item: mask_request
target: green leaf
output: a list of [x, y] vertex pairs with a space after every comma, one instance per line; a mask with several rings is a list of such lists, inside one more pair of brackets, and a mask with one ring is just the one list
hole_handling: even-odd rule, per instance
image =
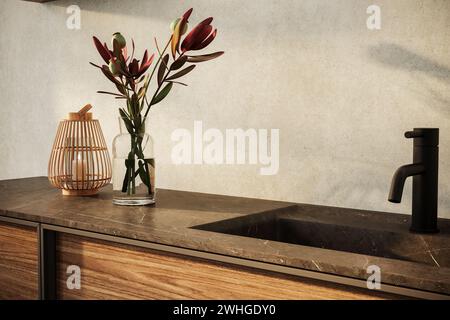
[[152, 172], [150, 171], [149, 164], [151, 160], [147, 159], [149, 160], [144, 160], [145, 162], [144, 164], [146, 172], [147, 172], [148, 182], [148, 186], [147, 184], [148, 190], [148, 194], [151, 195], [152, 191], [151, 176]]
[[188, 86], [188, 85], [182, 82], [176, 81], [166, 81], [168, 82], [176, 84], [179, 84], [184, 86]]
[[163, 79], [169, 58], [169, 54], [166, 54], [163, 58], [160, 64], [158, 71], [158, 76], [157, 81], [158, 79], [158, 84], [160, 87], [161, 83], [162, 85]]
[[195, 63], [207, 61], [214, 59], [220, 56], [225, 52], [222, 51], [209, 54], [208, 54], [196, 56], [188, 56], [187, 61], [190, 62]]
[[127, 192], [128, 185], [129, 171], [130, 169], [128, 165], [128, 160], [126, 158], [125, 162], [125, 165], [127, 169], [125, 174], [122, 186], [122, 192]]
[[170, 82], [161, 90], [161, 92], [153, 98], [150, 104], [153, 105], [158, 103], [164, 99], [167, 96], [171, 89], [174, 83]]
[[109, 70], [109, 67], [105, 65], [103, 65], [101, 69], [104, 75], [111, 81], [115, 84], [117, 85], [121, 85], [121, 84], [113, 75]]
[[127, 113], [123, 108], [119, 108], [119, 112], [121, 117], [123, 118], [127, 118], [129, 119], [130, 117], [128, 113], [127, 115]]
[[182, 56], [179, 58], [171, 64], [170, 69], [171, 70], [177, 70], [181, 68], [187, 61], [188, 57], [186, 56]]
[[130, 134], [133, 133], [133, 127], [134, 129], [132, 122], [129, 118], [128, 114], [121, 108], [119, 110], [120, 115], [124, 122], [127, 129], [127, 130]]
[[150, 195], [152, 191], [151, 180], [149, 165], [149, 164], [151, 160], [147, 159], [142, 159], [138, 162], [139, 168], [140, 169], [138, 169], [140, 177], [143, 182], [147, 187], [148, 191], [149, 196]]
[[143, 86], [145, 90], [146, 91], [143, 93], [147, 93], [148, 87], [150, 83], [150, 77], [151, 76], [147, 75]]
[[145, 86], [141, 86], [143, 87], [139, 88], [138, 93], [138, 97], [139, 99], [143, 98], [143, 97], [145, 93]]
[[91, 62], [88, 63], [95, 67], [101, 69], [101, 66], [98, 65]]
[[134, 93], [131, 98], [131, 105], [132, 113], [135, 117], [139, 114], [140, 110], [139, 100], [137, 95]]
[[144, 165], [144, 161], [138, 161], [139, 170], [139, 175], [143, 183], [148, 187], [149, 187], [150, 181], [149, 176]]
[[[145, 78], [145, 81], [143, 85], [140, 89], [138, 95], [139, 93], [139, 99], [141, 99], [140, 109], [140, 113], [144, 107], [144, 104], [147, 98], [146, 97], [146, 93], [147, 95], [148, 88], [150, 81], [150, 77], [148, 74]], [[142, 93], [141, 91], [142, 89]]]
[[105, 91], [97, 91], [97, 93], [104, 94], [112, 95], [118, 97], [123, 98], [124, 96], [119, 94]]
[[132, 119], [134, 117], [132, 105], [131, 107], [131, 100], [127, 98], [126, 102], [127, 104], [127, 110], [129, 115], [129, 119]]
[[192, 71], [195, 67], [195, 65], [192, 65], [178, 72], [171, 76], [166, 79], [168, 81], [176, 79], [181, 77], [187, 74]]
[[124, 85], [116, 83], [116, 87], [121, 94], [122, 92], [122, 95], [126, 95], [126, 89]]

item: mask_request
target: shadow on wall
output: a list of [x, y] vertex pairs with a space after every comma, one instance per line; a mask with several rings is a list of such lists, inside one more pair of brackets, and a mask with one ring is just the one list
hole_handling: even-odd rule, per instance
[[[291, 41], [298, 41], [297, 32], [319, 35], [335, 35], [341, 33], [355, 32], [355, 24], [365, 23], [365, 14], [358, 15], [358, 12], [366, 12], [367, 4], [363, 1], [353, 0], [341, 1], [319, 0], [255, 0], [251, 1], [235, 0], [219, 1], [203, 0], [72, 0], [60, 0], [44, 3], [45, 6], [66, 7], [77, 4], [84, 11], [96, 12], [104, 14], [146, 18], [169, 22], [189, 8], [194, 6], [194, 12], [192, 16], [192, 21], [198, 22], [207, 15], [211, 15], [217, 18], [216, 22], [220, 22], [224, 34], [233, 32], [241, 37], [246, 36], [254, 40], [255, 36], [271, 36], [273, 41], [280, 40], [276, 35], [283, 34], [282, 40]], [[285, 23], [279, 23], [280, 19]]]
[[62, 7], [66, 8], [72, 5], [77, 5], [84, 11], [108, 13], [131, 16], [135, 17], [144, 16], [148, 18], [152, 18], [169, 20], [174, 18], [170, 15], [174, 7], [174, 3], [170, 1], [164, 0], [107, 0], [100, 1], [84, 0], [60, 0], [45, 3], [39, 5]]
[[[359, 208], [361, 203], [378, 203], [380, 206], [372, 209], [389, 211], [395, 208], [388, 206], [387, 197], [391, 179], [390, 175], [387, 180], [384, 172], [393, 172], [396, 168], [395, 164], [387, 166], [382, 162], [370, 161], [347, 157], [333, 157], [334, 167], [320, 169], [340, 177], [336, 180], [330, 179], [320, 192], [326, 192], [325, 198], [331, 203], [340, 206]], [[445, 96], [443, 90], [436, 90], [427, 82], [427, 78], [433, 78], [443, 83], [445, 88], [450, 85], [450, 68], [395, 44], [387, 43], [383, 43], [369, 47], [368, 52], [370, 59], [383, 66], [409, 74], [412, 78], [420, 84], [420, 92], [415, 92], [419, 98], [424, 100], [423, 104], [435, 108], [439, 108], [440, 113], [447, 114], [450, 118], [450, 99]], [[396, 212], [410, 213], [410, 193], [406, 193], [402, 202], [402, 207], [395, 207]], [[365, 175], [359, 181], [354, 181], [353, 174], [335, 168], [346, 168], [354, 172], [360, 172]], [[442, 205], [446, 208], [450, 208], [450, 199], [443, 197], [444, 201]], [[411, 179], [406, 182], [405, 189], [410, 190]], [[380, 199], [385, 199], [384, 204], [380, 203]]]
[[450, 68], [429, 58], [419, 55], [407, 49], [395, 44], [389, 43], [383, 43], [378, 45], [369, 47], [369, 54], [370, 58], [380, 64], [411, 73], [425, 91], [419, 92], [415, 92], [425, 105], [433, 107], [438, 111], [450, 117], [450, 96], [446, 94], [450, 90], [436, 90], [425, 77], [437, 79], [446, 85], [450, 85]]
[[395, 44], [387, 43], [383, 43], [369, 48], [369, 54], [371, 58], [380, 63], [395, 68], [411, 72], [421, 72], [446, 82], [450, 83], [450, 68], [447, 67], [428, 58], [419, 55], [409, 50]]

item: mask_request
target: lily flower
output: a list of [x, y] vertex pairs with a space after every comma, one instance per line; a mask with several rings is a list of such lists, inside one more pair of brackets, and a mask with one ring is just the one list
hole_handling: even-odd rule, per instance
[[[93, 39], [95, 46], [100, 55], [108, 66], [110, 71], [113, 76], [124, 76], [128, 78], [136, 79], [142, 76], [148, 69], [152, 63], [154, 58], [154, 53], [149, 58], [148, 50], [145, 51], [141, 63], [136, 59], [128, 56], [128, 51], [124, 39], [119, 43], [117, 39], [119, 34], [123, 38], [119, 33], [113, 35], [113, 47], [116, 41], [118, 45], [113, 52], [109, 49], [106, 43], [102, 44], [98, 38], [94, 36]], [[127, 66], [126, 62], [131, 58], [131, 60]], [[133, 53], [134, 51], [134, 44], [133, 46]]]
[[[213, 29], [211, 25], [214, 18], [210, 17], [201, 22], [191, 31], [190, 31], [181, 44], [181, 54], [185, 54], [189, 51], [197, 51], [206, 48], [215, 38], [217, 34], [217, 29]], [[189, 18], [192, 12], [192, 7], [180, 18], [176, 20], [177, 22], [173, 31], [171, 43], [172, 55], [174, 60], [177, 52], [179, 53], [180, 47], [179, 49], [181, 37], [186, 29]], [[196, 63], [210, 60], [219, 57], [225, 52], [220, 51], [209, 54], [194, 56], [188, 55], [186, 54], [188, 62]]]
[[200, 50], [204, 48], [210, 44], [215, 38], [217, 33], [217, 29], [213, 29], [211, 25], [213, 18], [209, 17], [198, 24], [185, 38], [181, 45], [181, 50], [183, 53], [187, 51], [194, 50]]
[[149, 57], [148, 58], [148, 53], [147, 49], [144, 53], [137, 77], [139, 77], [146, 72], [152, 63], [154, 59], [155, 54], [153, 54]]
[[139, 61], [135, 58], [132, 59], [128, 66], [128, 70], [132, 77], [136, 79], [142, 76], [148, 69], [153, 61], [154, 57], [154, 53], [149, 59], [148, 55], [148, 51], [146, 50], [143, 57], [142, 61], [139, 65]]

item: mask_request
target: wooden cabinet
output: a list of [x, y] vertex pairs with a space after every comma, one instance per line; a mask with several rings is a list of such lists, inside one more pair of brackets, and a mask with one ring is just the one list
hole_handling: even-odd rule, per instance
[[38, 235], [36, 227], [22, 226], [4, 222], [0, 222], [0, 299], [38, 299], [39, 297], [38, 255]]
[[[252, 269], [225, 264], [164, 252], [61, 233], [57, 238], [56, 253], [57, 269], [57, 296], [61, 299], [367, 299], [392, 298], [392, 295], [370, 292], [363, 289], [359, 289], [273, 273], [257, 271]], [[67, 286], [67, 268], [73, 264], [81, 268], [81, 288], [69, 290]]]
[[[151, 248], [141, 247], [141, 242], [118, 241], [115, 237], [105, 237], [87, 232], [72, 234], [69, 229], [49, 230], [42, 226], [28, 226], [7, 220], [0, 222], [0, 299], [37, 299], [41, 297], [48, 299], [222, 299], [378, 299], [394, 299], [400, 297], [395, 295], [294, 276], [221, 262], [191, 256], [182, 252], [173, 253], [159, 250], [153, 246]], [[69, 278], [73, 280], [74, 271], [80, 269], [80, 288], [69, 287], [67, 283]], [[44, 270], [41, 276], [43, 284], [41, 289], [39, 285], [39, 269]]]

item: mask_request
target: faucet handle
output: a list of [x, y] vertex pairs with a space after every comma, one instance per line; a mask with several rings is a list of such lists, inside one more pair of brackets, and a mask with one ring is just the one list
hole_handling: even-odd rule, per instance
[[421, 132], [417, 131], [408, 131], [406, 132], [405, 132], [404, 136], [407, 138], [416, 138], [423, 137], [423, 134]]
[[437, 128], [414, 128], [414, 130], [405, 132], [405, 137], [408, 138], [413, 138], [414, 140], [414, 145], [417, 146], [438, 146], [439, 144], [439, 129]]

